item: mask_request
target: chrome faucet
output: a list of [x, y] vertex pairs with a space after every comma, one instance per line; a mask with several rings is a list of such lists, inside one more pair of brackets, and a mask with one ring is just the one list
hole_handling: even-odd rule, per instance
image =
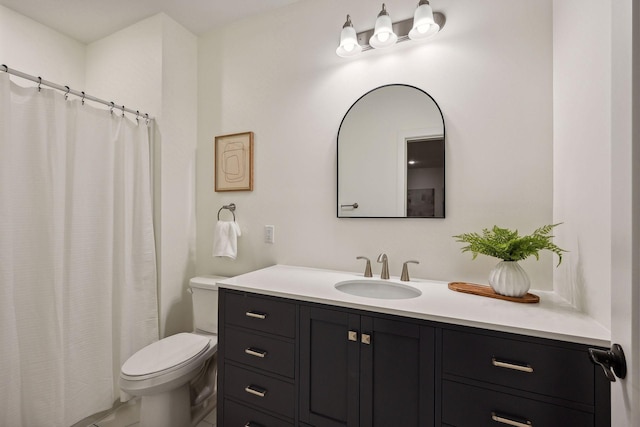
[[382, 263], [382, 269], [380, 277], [382, 279], [388, 279], [390, 278], [388, 265], [388, 258], [386, 254], [382, 253], [378, 256], [377, 261], [378, 263]]

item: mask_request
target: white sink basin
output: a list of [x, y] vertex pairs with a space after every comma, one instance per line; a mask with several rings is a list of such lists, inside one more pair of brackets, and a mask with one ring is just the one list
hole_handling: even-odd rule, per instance
[[368, 279], [361, 279], [357, 280], [351, 280], [340, 282], [335, 284], [335, 288], [340, 291], [352, 295], [371, 298], [386, 299], [408, 299], [420, 296], [422, 293], [419, 289], [406, 285], [382, 280]]

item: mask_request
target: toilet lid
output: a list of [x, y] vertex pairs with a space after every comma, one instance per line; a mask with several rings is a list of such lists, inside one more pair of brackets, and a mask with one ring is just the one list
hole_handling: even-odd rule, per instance
[[141, 376], [163, 371], [183, 364], [193, 358], [206, 351], [209, 347], [210, 339], [206, 337], [189, 333], [180, 333], [175, 335], [162, 339], [147, 346], [137, 352], [126, 361], [122, 367], [122, 373], [131, 376]]

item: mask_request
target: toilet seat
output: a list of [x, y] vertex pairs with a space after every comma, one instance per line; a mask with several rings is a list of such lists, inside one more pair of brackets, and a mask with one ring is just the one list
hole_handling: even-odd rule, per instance
[[121, 369], [119, 383], [121, 390], [129, 394], [141, 396], [151, 395], [168, 391], [187, 383], [197, 375], [206, 360], [210, 358], [217, 350], [217, 337], [200, 335], [193, 333], [180, 333], [151, 344], [140, 350], [128, 359]]
[[212, 343], [210, 338], [203, 336], [190, 333], [180, 333], [150, 344], [137, 352], [128, 359], [122, 367], [121, 372], [122, 376], [130, 380], [142, 380], [162, 375], [178, 369], [189, 364], [204, 353], [212, 346], [216, 346], [217, 343]]

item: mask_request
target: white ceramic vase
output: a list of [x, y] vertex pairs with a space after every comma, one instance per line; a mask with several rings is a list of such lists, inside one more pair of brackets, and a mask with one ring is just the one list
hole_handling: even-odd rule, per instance
[[498, 294], [511, 297], [521, 297], [527, 294], [530, 287], [530, 281], [528, 276], [524, 269], [519, 265], [517, 261], [500, 261], [491, 271], [489, 277], [489, 283], [494, 291]]

